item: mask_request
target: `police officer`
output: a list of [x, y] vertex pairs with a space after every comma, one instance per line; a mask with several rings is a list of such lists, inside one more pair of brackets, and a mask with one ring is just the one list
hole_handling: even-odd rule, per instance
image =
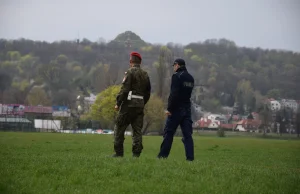
[[173, 66], [175, 72], [172, 77], [171, 86], [171, 91], [168, 100], [168, 107], [166, 112], [167, 118], [164, 130], [163, 141], [161, 145], [159, 155], [158, 153], [158, 158], [167, 158], [170, 152], [172, 146], [173, 140], [174, 135], [178, 126], [180, 125], [182, 132], [183, 136], [182, 141], [185, 148], [186, 160], [193, 161], [194, 159], [194, 145], [192, 135], [193, 130], [192, 125], [193, 121], [191, 119], [191, 103], [190, 99], [194, 85], [194, 78], [187, 72], [185, 61], [179, 58], [174, 61]]
[[124, 135], [125, 131], [129, 124], [131, 124], [133, 132], [133, 139], [132, 152], [134, 157], [139, 157], [141, 153], [143, 148], [142, 141], [142, 134], [144, 111], [144, 107], [148, 101], [150, 97], [151, 90], [151, 86], [149, 77], [146, 71], [142, 70], [140, 66], [141, 64], [142, 58], [140, 54], [136, 52], [132, 52], [130, 55], [130, 67], [126, 73], [123, 80], [121, 89], [117, 96], [116, 101], [115, 109], [119, 111], [116, 121], [114, 132], [114, 149], [115, 153], [112, 157], [123, 157], [124, 153], [124, 148], [123, 146], [125, 138]]

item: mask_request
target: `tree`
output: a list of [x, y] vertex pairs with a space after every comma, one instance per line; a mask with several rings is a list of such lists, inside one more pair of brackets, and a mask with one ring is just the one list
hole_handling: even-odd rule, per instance
[[211, 86], [215, 86], [217, 79], [216, 78], [218, 74], [216, 70], [216, 67], [212, 66], [210, 69], [209, 80], [208, 78], [207, 83]]
[[[117, 111], [114, 110], [115, 103], [116, 103], [115, 99], [120, 89], [120, 85], [113, 85], [115, 86], [111, 86], [97, 95], [95, 103], [91, 106], [91, 118], [94, 120], [105, 122], [109, 122], [111, 126], [115, 121], [117, 115]], [[163, 101], [156, 95], [152, 95], [149, 100], [145, 107], [144, 112], [145, 116], [144, 117], [144, 121], [143, 134], [146, 134], [149, 130], [151, 126], [161, 127], [161, 122], [163, 121], [164, 117], [164, 110]]]
[[297, 110], [296, 117], [296, 128], [298, 139], [300, 136], [300, 108], [299, 105]]
[[146, 105], [144, 111], [145, 115], [144, 117], [144, 121], [143, 134], [147, 134], [147, 133], [152, 125], [155, 125], [160, 128], [164, 118], [164, 105], [162, 99], [160, 98], [156, 95], [151, 95], [151, 96], [148, 103]]
[[4, 92], [7, 88], [8, 89], [11, 84], [12, 80], [11, 76], [6, 73], [7, 72], [0, 72], [0, 102], [3, 102], [3, 98]]
[[202, 62], [202, 58], [197, 55], [192, 55], [191, 58], [191, 60], [197, 63], [201, 63]]
[[239, 114], [244, 114], [244, 101], [242, 91], [238, 91], [236, 95], [236, 100], [238, 108], [237, 106], [238, 115]]
[[52, 103], [55, 105], [62, 105], [70, 107], [73, 107], [75, 104], [75, 97], [74, 92], [66, 89], [60, 89], [60, 90], [53, 92], [52, 99]]
[[259, 116], [261, 121], [262, 121], [261, 125], [263, 128], [263, 135], [266, 135], [266, 129], [269, 127], [271, 119], [271, 112], [270, 103], [264, 103], [260, 109], [259, 112]]
[[268, 91], [267, 96], [270, 98], [279, 99], [281, 96], [281, 91], [278, 89], [272, 89]]
[[220, 104], [219, 100], [218, 100], [215, 98], [211, 99], [205, 98], [201, 104], [202, 104], [203, 108], [207, 111], [216, 112], [220, 111], [220, 106], [221, 108]]
[[[276, 126], [275, 131], [281, 135], [282, 131], [280, 129], [280, 125], [282, 125], [282, 122], [281, 111], [277, 111], [276, 114], [275, 118], [275, 122], [274, 122]], [[279, 122], [279, 126], [278, 125]], [[279, 128], [279, 131], [278, 129]]]
[[111, 86], [106, 89], [98, 94], [96, 98], [95, 102], [91, 107], [91, 115], [93, 120], [99, 120], [103, 119], [107, 121], [114, 122], [116, 118], [117, 112], [118, 111], [115, 111], [114, 107], [116, 103], [116, 97], [121, 87], [120, 85], [115, 85]]
[[191, 54], [193, 52], [192, 49], [188, 48], [190, 49], [186, 48], [188, 49], [184, 49], [184, 55], [187, 56]]
[[21, 56], [19, 51], [9, 51], [7, 54], [8, 58], [12, 61], [16, 61], [20, 60]]
[[251, 112], [247, 117], [247, 119], [252, 120], [255, 118], [253, 116]]
[[[53, 103], [65, 103], [57, 101], [55, 94], [60, 90], [68, 90], [74, 99], [76, 89], [87, 95], [92, 92], [97, 94], [111, 85], [118, 84], [122, 80], [124, 72], [128, 67], [128, 55], [130, 51], [139, 50], [143, 56], [143, 67], [147, 67], [153, 84], [153, 89], [165, 103], [172, 71], [173, 55], [185, 58], [189, 72], [193, 75], [197, 84], [211, 84], [207, 93], [208, 98], [220, 100], [222, 105], [233, 105], [233, 100], [229, 103], [228, 95], [235, 97], [237, 103], [238, 90], [242, 91], [241, 102], [241, 109], [256, 109], [264, 97], [300, 99], [299, 85], [300, 81], [300, 54], [296, 52], [268, 49], [237, 47], [234, 42], [224, 39], [213, 39], [202, 42], [194, 42], [184, 46], [172, 43], [168, 43], [164, 45], [147, 43], [132, 32], [128, 31], [117, 36], [115, 40], [108, 43], [101, 41], [92, 42], [84, 38], [81, 42], [71, 41], [58, 41], [51, 43], [43, 41], [35, 41], [23, 39], [13, 40], [0, 39], [0, 71], [10, 76], [10, 80], [5, 78], [0, 80], [0, 86], [6, 103], [23, 103], [28, 92], [19, 88], [26, 88], [27, 83], [45, 86]], [[4, 82], [12, 80], [13, 84]], [[3, 85], [7, 86], [4, 92]], [[221, 93], [225, 94], [221, 99]], [[155, 67], [151, 66], [154, 62]]]
[[292, 109], [288, 107], [286, 108], [284, 108], [285, 121], [286, 125], [288, 128], [289, 133], [291, 134], [292, 131], [291, 124], [293, 120], [293, 109]]
[[58, 84], [62, 75], [62, 71], [60, 70], [63, 68], [54, 62], [53, 62], [48, 65], [41, 66], [39, 70], [39, 75], [42, 76], [42, 77], [46, 83], [51, 84]]
[[29, 93], [27, 97], [27, 101], [30, 106], [35, 106], [40, 105], [47, 106], [51, 104], [51, 103], [46, 93], [43, 88], [38, 87], [34, 87]]
[[[255, 95], [251, 86], [251, 82], [248, 80], [240, 80], [242, 81], [238, 82], [237, 88], [237, 92], [236, 97], [239, 104], [241, 106], [240, 109], [241, 114], [243, 114], [244, 111], [254, 110], [255, 108], [256, 100]], [[244, 110], [244, 105], [246, 105], [246, 110]]]
[[278, 114], [276, 119], [278, 120], [279, 124], [280, 135], [284, 132], [286, 131], [287, 117], [286, 119], [287, 115], [286, 110], [284, 107], [282, 110], [278, 111]]
[[60, 65], [66, 65], [66, 64], [68, 61], [68, 57], [64, 55], [60, 55], [56, 58], [56, 62]]
[[173, 60], [172, 53], [166, 46], [164, 46], [160, 48], [159, 61], [154, 63], [154, 67], [156, 68], [157, 72], [157, 94], [160, 98], [164, 99], [164, 93], [163, 93], [166, 83], [166, 78], [168, 78], [167, 73], [168, 73], [168, 69], [171, 68], [172, 60]]

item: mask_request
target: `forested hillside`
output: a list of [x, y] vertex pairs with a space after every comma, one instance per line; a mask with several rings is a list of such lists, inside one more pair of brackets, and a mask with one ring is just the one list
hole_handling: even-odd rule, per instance
[[202, 104], [205, 109], [214, 111], [221, 106], [233, 106], [234, 102], [238, 102], [254, 110], [264, 97], [300, 99], [300, 54], [289, 51], [265, 50], [257, 48], [246, 48], [236, 46], [234, 42], [224, 39], [191, 43], [185, 46], [171, 43], [164, 45], [154, 45], [146, 42], [134, 33], [128, 31], [117, 36], [115, 40], [108, 42], [103, 41], [93, 42], [86, 39], [74, 41], [63, 41], [50, 43], [23, 39], [15, 40], [0, 40], [0, 103], [14, 103], [30, 105], [66, 105], [74, 108], [76, 97], [80, 94], [87, 96], [91, 93], [97, 94], [109, 86], [121, 83], [124, 73], [129, 66], [129, 53], [134, 50], [140, 52], [143, 57], [143, 67], [149, 72], [154, 92], [165, 100], [169, 91], [169, 83], [172, 69], [171, 65], [174, 57], [181, 57], [186, 60], [188, 69], [194, 76], [198, 84], [208, 85], [207, 90], [201, 93], [201, 98], [193, 98], [198, 104]]

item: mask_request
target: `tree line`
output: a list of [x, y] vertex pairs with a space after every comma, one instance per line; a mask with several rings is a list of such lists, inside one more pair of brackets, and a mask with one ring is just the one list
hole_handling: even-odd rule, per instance
[[24, 39], [12, 40], [0, 39], [0, 103], [15, 103], [29, 105], [65, 105], [76, 109], [76, 99], [77, 95], [87, 96], [91, 93], [98, 94], [111, 86], [120, 84], [126, 70], [129, 66], [129, 53], [136, 50], [143, 55], [143, 68], [149, 73], [154, 93], [162, 100], [165, 106], [169, 91], [173, 60], [177, 57], [186, 59], [188, 71], [195, 77], [196, 86], [206, 85], [205, 89], [196, 87], [194, 92], [193, 101], [202, 106], [205, 110], [216, 112], [223, 106], [232, 107], [235, 103], [239, 105], [239, 113], [243, 114], [247, 112], [257, 110], [264, 99], [271, 97], [277, 99], [283, 98], [300, 99], [300, 91], [297, 86], [300, 81], [300, 54], [295, 52], [269, 49], [239, 47], [232, 41], [224, 39], [212, 39], [201, 42], [197, 42], [186, 45], [171, 43], [164, 45], [147, 43], [134, 33], [128, 31], [117, 36], [113, 41], [107, 42], [101, 40], [94, 42], [87, 39], [75, 41], [62, 41], [50, 43], [43, 41], [36, 41]]

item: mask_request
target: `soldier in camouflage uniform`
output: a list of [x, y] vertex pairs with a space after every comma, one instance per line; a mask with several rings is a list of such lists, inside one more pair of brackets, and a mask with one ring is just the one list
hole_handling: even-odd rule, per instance
[[142, 70], [140, 66], [142, 59], [140, 54], [136, 52], [132, 52], [130, 55], [130, 67], [126, 73], [125, 71], [125, 76], [123, 80], [121, 89], [116, 99], [116, 104], [115, 109], [119, 111], [116, 122], [114, 130], [114, 149], [115, 153], [112, 157], [123, 157], [124, 153], [124, 149], [123, 144], [125, 139], [124, 134], [127, 127], [131, 124], [133, 132], [133, 139], [132, 152], [134, 157], [139, 157], [141, 152], [143, 148], [142, 141], [142, 133], [144, 113], [144, 107], [148, 101], [150, 97], [151, 90], [151, 86], [149, 77], [146, 71]]

